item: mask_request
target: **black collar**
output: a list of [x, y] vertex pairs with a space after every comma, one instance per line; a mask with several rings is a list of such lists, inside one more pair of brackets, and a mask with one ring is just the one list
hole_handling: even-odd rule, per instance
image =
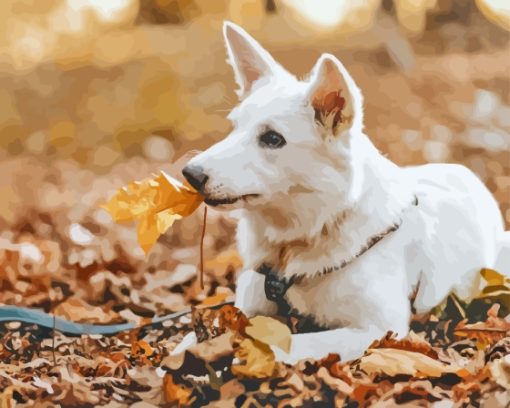
[[[271, 301], [276, 302], [280, 311], [290, 310], [288, 303], [285, 299], [285, 295], [288, 290], [294, 283], [298, 283], [302, 281], [304, 277], [292, 277], [288, 279], [279, 276], [278, 272], [270, 264], [264, 263], [255, 271], [265, 276], [264, 286], [266, 298]], [[397, 222], [382, 232], [369, 238], [365, 244], [361, 248], [353, 257], [344, 260], [339, 264], [326, 268], [322, 271], [322, 275], [328, 274], [335, 271], [341, 270], [353, 262], [364, 254], [370, 249], [384, 238], [393, 232], [399, 229], [403, 222], [402, 218]], [[418, 199], [416, 195], [411, 205], [418, 206]]]

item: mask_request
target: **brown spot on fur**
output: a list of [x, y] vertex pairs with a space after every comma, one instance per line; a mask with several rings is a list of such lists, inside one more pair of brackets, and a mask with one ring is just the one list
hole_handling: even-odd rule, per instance
[[289, 226], [288, 218], [286, 217], [284, 213], [278, 210], [271, 208], [267, 209], [263, 209], [261, 213], [264, 218], [271, 224], [278, 228], [283, 229], [288, 228]]
[[281, 269], [285, 269], [289, 261], [297, 255], [297, 253], [304, 250], [310, 246], [310, 243], [306, 240], [296, 240], [288, 243], [284, 245], [280, 248], [279, 255], [279, 262]]

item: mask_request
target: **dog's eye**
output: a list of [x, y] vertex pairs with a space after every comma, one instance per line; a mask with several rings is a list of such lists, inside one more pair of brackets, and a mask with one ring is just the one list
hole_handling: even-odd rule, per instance
[[286, 143], [286, 141], [282, 135], [274, 131], [270, 130], [262, 134], [259, 138], [259, 144], [263, 147], [272, 148], [270, 149], [275, 149], [283, 147]]

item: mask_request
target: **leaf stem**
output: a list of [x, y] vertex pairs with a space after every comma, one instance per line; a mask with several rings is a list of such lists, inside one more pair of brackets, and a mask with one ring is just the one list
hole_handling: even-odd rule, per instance
[[204, 289], [204, 264], [203, 247], [206, 228], [207, 212], [208, 208], [206, 204], [204, 207], [204, 211], [203, 222], [201, 238], [200, 243], [200, 286], [203, 291]]

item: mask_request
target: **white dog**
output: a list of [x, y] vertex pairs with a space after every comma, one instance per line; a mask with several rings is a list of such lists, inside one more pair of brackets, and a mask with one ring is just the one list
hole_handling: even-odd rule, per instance
[[[460, 165], [438, 164], [401, 168], [380, 154], [363, 132], [363, 104], [361, 92], [343, 65], [332, 55], [325, 54], [320, 57], [307, 81], [299, 81], [284, 69], [246, 31], [231, 23], [224, 23], [224, 35], [229, 56], [239, 88], [240, 104], [229, 114], [235, 128], [228, 137], [192, 159], [182, 172], [188, 181], [204, 195], [207, 204], [223, 209], [239, 209], [238, 245], [247, 270], [240, 275], [235, 304], [249, 316], [276, 314], [279, 304], [286, 304], [303, 316], [309, 316], [328, 330], [293, 335], [290, 354], [279, 353], [279, 358], [291, 363], [304, 358], [319, 358], [338, 352], [344, 360], [360, 357], [371, 342], [391, 330], [402, 336], [408, 334], [411, 311], [410, 297], [414, 294], [414, 307], [417, 312], [426, 312], [439, 303], [452, 291], [466, 300], [478, 292], [480, 268], [495, 266], [498, 247], [506, 239], [498, 205], [487, 189], [471, 171]], [[174, 351], [178, 353], [195, 341], [192, 334]]]

